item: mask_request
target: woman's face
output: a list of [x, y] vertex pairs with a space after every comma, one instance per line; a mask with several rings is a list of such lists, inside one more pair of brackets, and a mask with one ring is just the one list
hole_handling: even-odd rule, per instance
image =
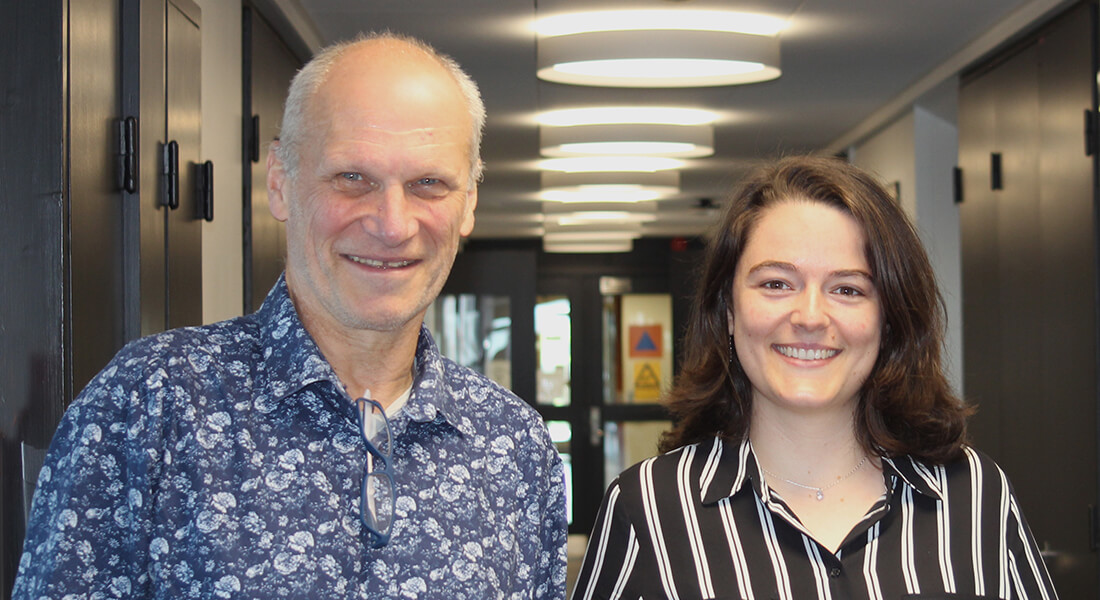
[[879, 349], [882, 316], [879, 297], [864, 253], [865, 239], [860, 225], [846, 213], [823, 203], [793, 200], [772, 205], [761, 212], [735, 270], [728, 319], [728, 331], [733, 337], [736, 354], [753, 388], [753, 415], [776, 411], [804, 413], [838, 408], [851, 410], [860, 387], [873, 368]]

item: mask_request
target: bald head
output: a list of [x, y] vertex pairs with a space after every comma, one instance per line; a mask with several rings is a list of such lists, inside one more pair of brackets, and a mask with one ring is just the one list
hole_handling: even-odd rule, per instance
[[463, 114], [446, 126], [468, 128], [471, 184], [475, 185], [481, 175], [480, 145], [485, 119], [484, 105], [475, 83], [452, 59], [419, 40], [390, 33], [364, 35], [354, 41], [338, 43], [321, 51], [297, 74], [291, 84], [284, 112], [279, 144], [274, 148], [289, 177], [297, 176], [302, 149], [308, 138], [331, 126], [331, 110], [343, 98], [369, 96], [374, 110], [371, 114], [383, 118], [425, 110], [433, 111], [429, 100], [451, 97]]

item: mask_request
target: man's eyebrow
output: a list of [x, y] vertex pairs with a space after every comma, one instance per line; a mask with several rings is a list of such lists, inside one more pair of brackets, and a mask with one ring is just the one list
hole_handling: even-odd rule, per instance
[[[799, 270], [794, 264], [782, 261], [769, 260], [756, 264], [749, 269], [748, 274], [752, 274], [760, 270], [772, 268], [784, 271], [793, 272], [798, 272]], [[873, 277], [869, 272], [859, 269], [842, 269], [830, 273], [830, 277], [861, 277], [873, 281]]]

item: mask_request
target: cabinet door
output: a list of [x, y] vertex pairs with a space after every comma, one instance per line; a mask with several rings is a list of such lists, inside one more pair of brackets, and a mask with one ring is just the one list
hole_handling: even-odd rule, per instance
[[[1083, 115], [1093, 104], [1092, 11], [1082, 4], [1040, 31], [1034, 38], [991, 63], [990, 67], [963, 80], [959, 116], [960, 162], [964, 172], [964, 201], [960, 208], [962, 234], [965, 395], [979, 407], [971, 427], [973, 443], [993, 456], [1007, 472], [1060, 593], [1065, 597], [1097, 597], [1097, 560], [1089, 545], [1089, 506], [1097, 504], [1096, 259], [1092, 160], [1084, 154]], [[1000, 177], [993, 173], [994, 155], [1000, 155]]]
[[166, 239], [167, 212], [163, 206], [163, 149], [166, 142], [165, 77], [166, 72], [164, 55], [166, 6], [164, 0], [123, 0], [124, 29], [129, 35], [123, 37], [124, 115], [137, 117], [138, 123], [137, 157], [138, 183], [136, 192], [123, 206], [130, 223], [136, 222], [137, 234], [128, 241], [137, 247], [130, 252], [135, 256], [127, 271], [137, 283], [129, 286], [127, 299], [131, 306], [127, 316], [128, 337], [136, 337], [162, 331], [167, 328], [166, 295], [167, 288]]
[[249, 152], [255, 151], [255, 159], [246, 163], [250, 188], [246, 198], [248, 208], [245, 225], [246, 253], [245, 312], [257, 310], [285, 267], [286, 242], [284, 226], [269, 213], [266, 183], [266, 160], [271, 143], [278, 138], [285, 99], [293, 76], [302, 65], [271, 26], [254, 10], [246, 9], [244, 20], [247, 53], [244, 68], [247, 74], [249, 110], [260, 130], [251, 133], [258, 139], [248, 141], [256, 145]]
[[68, 160], [70, 177], [68, 198], [70, 235], [72, 375], [73, 394], [78, 393], [125, 343], [122, 325], [124, 304], [122, 195], [116, 177], [118, 144], [117, 121], [120, 109], [119, 12], [116, 0], [89, 0], [70, 4], [69, 29], [71, 51], [69, 55], [69, 143]]
[[22, 551], [25, 519], [43, 458], [67, 402], [111, 357], [123, 341], [121, 199], [115, 184], [120, 78], [120, 30], [117, 0], [0, 2], [0, 69], [8, 92], [0, 118], [0, 226], [0, 380], [0, 597], [9, 598]]
[[[998, 338], [990, 338], [987, 331], [971, 341], [971, 350], [993, 352], [998, 358], [999, 396], [980, 400], [979, 408], [998, 403], [1001, 411], [999, 460], [1014, 470], [1009, 475], [1021, 489], [1027, 515], [1042, 511], [1041, 496], [1033, 496], [1032, 511], [1026, 508], [1033, 486], [1025, 479], [1038, 473], [1026, 468], [1035, 446], [1041, 443], [1040, 432], [1032, 427], [1042, 419], [1042, 404], [1034, 400], [1044, 397], [1043, 378], [1037, 367], [1040, 360], [1041, 320], [1045, 291], [1028, 283], [1040, 281], [1042, 265], [1042, 242], [1040, 235], [1038, 149], [1040, 131], [1037, 74], [1037, 47], [1032, 45], [989, 74], [998, 92], [994, 97], [995, 149], [1002, 157], [1002, 188], [992, 192], [997, 218], [986, 225], [996, 230], [998, 256], [995, 286], [988, 290], [987, 304], [998, 303], [1000, 320], [995, 331]], [[979, 418], [979, 426], [988, 425]]]
[[201, 161], [201, 33], [198, 7], [189, 0], [172, 0], [167, 4], [166, 51], [166, 85], [167, 140], [177, 142], [179, 150], [179, 207], [168, 211], [166, 243], [167, 286], [166, 309], [168, 328], [202, 324], [202, 266], [201, 262], [202, 224], [198, 214], [196, 179], [196, 171]]
[[[972, 428], [972, 439], [976, 446], [994, 455], [1000, 452], [1000, 430], [994, 427], [980, 427], [980, 421], [999, 423], [999, 404], [985, 401], [1001, 397], [999, 357], [994, 351], [982, 351], [982, 336], [999, 331], [1000, 305], [995, 301], [999, 260], [997, 227], [997, 204], [993, 200], [991, 164], [996, 147], [994, 109], [994, 99], [997, 94], [996, 82], [985, 76], [964, 85], [960, 91], [958, 124], [959, 138], [959, 165], [963, 174], [962, 202], [960, 209], [963, 333], [964, 345], [963, 376], [964, 394], [968, 401], [981, 405], [981, 419], [975, 419]], [[998, 347], [999, 343], [991, 340], [989, 346]]]
[[1044, 548], [1063, 598], [1097, 597], [1100, 571], [1084, 531], [1089, 523], [1085, 506], [1097, 505], [1097, 355], [1096, 285], [1097, 277], [1093, 158], [1085, 154], [1082, 128], [1083, 114], [1093, 103], [1092, 89], [1097, 85], [1093, 67], [1091, 34], [1096, 17], [1085, 5], [1060, 22], [1058, 28], [1038, 43], [1040, 139], [1038, 152], [1040, 189], [1038, 207], [1039, 220], [1031, 225], [1040, 236], [1042, 261], [1037, 288], [1042, 296], [1041, 318], [1036, 319], [1041, 337], [1037, 368], [1042, 372], [1042, 397], [1026, 399], [1038, 416], [1039, 439], [1043, 441], [1029, 466], [1040, 476], [1032, 482], [1035, 504], [1054, 498], [1068, 510], [1053, 510], [1045, 503], [1039, 516], [1028, 513], [1032, 526], [1044, 532], [1038, 543]]
[[[201, 48], [199, 8], [192, 0], [131, 0], [123, 2], [123, 23], [140, 31], [124, 49], [124, 75], [133, 78], [124, 84], [128, 93], [138, 92], [137, 110], [124, 99], [125, 114], [137, 114], [139, 122], [138, 160], [139, 182], [137, 193], [127, 210], [136, 215], [139, 226], [137, 267], [133, 268], [140, 282], [130, 298], [137, 298], [138, 310], [128, 318], [140, 322], [140, 327], [132, 334], [149, 335], [169, 328], [202, 323], [201, 222], [196, 216], [195, 168], [200, 161], [201, 103]], [[164, 173], [164, 149], [173, 140], [178, 146], [179, 207], [173, 210], [166, 206], [165, 189], [169, 180]], [[133, 61], [138, 66], [128, 69], [126, 61]]]

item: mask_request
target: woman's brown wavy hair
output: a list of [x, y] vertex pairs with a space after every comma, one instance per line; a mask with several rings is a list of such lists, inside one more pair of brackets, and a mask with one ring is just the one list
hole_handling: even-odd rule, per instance
[[939, 465], [957, 457], [966, 439], [966, 419], [972, 411], [952, 393], [941, 366], [945, 311], [930, 262], [916, 232], [898, 204], [872, 176], [834, 157], [787, 157], [750, 173], [728, 204], [707, 249], [683, 347], [682, 369], [665, 401], [676, 424], [661, 437], [661, 452], [718, 436], [736, 442], [747, 437], [752, 405], [752, 386], [731, 348], [726, 321], [735, 269], [757, 220], [767, 207], [791, 199], [819, 202], [838, 208], [858, 221], [866, 235], [866, 256], [883, 311], [880, 353], [860, 391], [856, 422], [858, 440], [867, 452], [888, 457], [907, 455]]

